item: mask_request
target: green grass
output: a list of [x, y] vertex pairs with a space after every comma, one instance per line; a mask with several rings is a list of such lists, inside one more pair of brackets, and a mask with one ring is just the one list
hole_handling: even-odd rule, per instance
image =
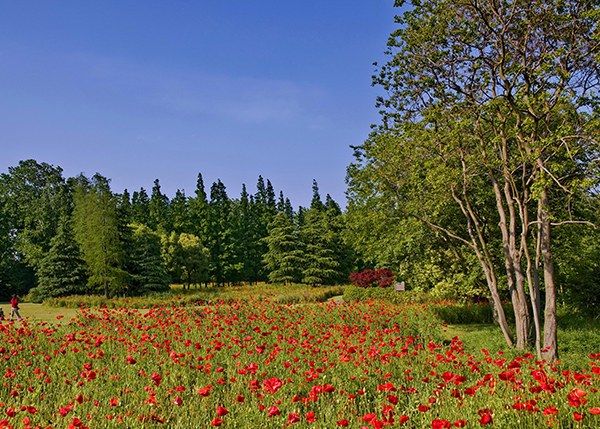
[[[42, 323], [58, 323], [62, 319], [68, 321], [77, 316], [79, 309], [75, 308], [65, 308], [67, 307], [53, 308], [42, 304], [26, 303], [19, 303], [19, 312], [24, 321], [31, 323], [41, 322]], [[10, 313], [10, 303], [0, 303], [5, 315], [6, 320], [8, 320]]]
[[[561, 309], [557, 315], [558, 327], [559, 360], [567, 367], [585, 367], [589, 361], [589, 355], [600, 350], [600, 321], [578, 313], [572, 313], [565, 309]], [[495, 354], [499, 351], [504, 351], [510, 355], [513, 351], [509, 350], [504, 339], [501, 329], [493, 324], [461, 324], [459, 325], [448, 325], [445, 329], [443, 340], [450, 341], [455, 335], [464, 343], [465, 351], [473, 354], [485, 349]], [[533, 346], [530, 351], [535, 354]]]

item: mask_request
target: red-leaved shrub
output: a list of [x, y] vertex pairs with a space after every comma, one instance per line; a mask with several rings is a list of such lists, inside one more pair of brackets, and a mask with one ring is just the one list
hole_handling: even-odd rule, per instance
[[364, 288], [371, 287], [390, 287], [393, 283], [393, 276], [396, 274], [387, 269], [382, 269], [380, 268], [376, 270], [372, 270], [368, 269], [363, 271], [359, 273], [352, 273], [349, 277], [353, 285]]

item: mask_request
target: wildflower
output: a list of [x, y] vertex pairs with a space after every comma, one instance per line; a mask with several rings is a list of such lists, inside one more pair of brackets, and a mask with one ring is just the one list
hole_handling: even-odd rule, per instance
[[268, 411], [269, 417], [277, 416], [281, 414], [281, 412], [276, 406], [272, 406]]

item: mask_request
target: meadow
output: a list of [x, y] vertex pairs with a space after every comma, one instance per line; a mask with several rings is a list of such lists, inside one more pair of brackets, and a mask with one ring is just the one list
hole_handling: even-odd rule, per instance
[[1, 322], [0, 353], [3, 384], [0, 388], [0, 428], [149, 428], [162, 427], [195, 428], [213, 427], [236, 428], [260, 427], [269, 428], [380, 428], [387, 426], [414, 428], [490, 427], [557, 428], [600, 427], [600, 353], [590, 353], [578, 361], [553, 364], [537, 360], [532, 354], [500, 349], [492, 340], [491, 347], [481, 347], [476, 334], [494, 330], [488, 324], [472, 330], [456, 325], [448, 326], [434, 313], [439, 303], [420, 302], [395, 304], [379, 300], [341, 304], [332, 298], [340, 290], [292, 290], [293, 298], [285, 298], [282, 291], [249, 287], [242, 289], [231, 288], [196, 302], [191, 297], [203, 292], [189, 291], [131, 307], [80, 302], [72, 320], [58, 313], [73, 310], [66, 305], [51, 308], [57, 313], [53, 320], [31, 317], [23, 322]]

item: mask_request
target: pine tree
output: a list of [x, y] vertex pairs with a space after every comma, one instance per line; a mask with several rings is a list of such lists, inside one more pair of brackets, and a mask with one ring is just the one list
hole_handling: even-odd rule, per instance
[[188, 202], [189, 209], [190, 229], [191, 233], [199, 237], [202, 243], [207, 244], [208, 242], [208, 208], [207, 193], [206, 195], [202, 174], [198, 173], [197, 184], [194, 197], [190, 198]]
[[155, 179], [149, 206], [149, 226], [154, 230], [166, 232], [172, 230], [171, 223], [169, 217], [169, 200], [166, 195], [162, 194], [159, 179]]
[[310, 209], [321, 211], [325, 210], [325, 207], [322, 201], [320, 196], [319, 189], [317, 181], [314, 178], [312, 187], [313, 191], [313, 197], [312, 197]]
[[299, 245], [298, 237], [291, 219], [285, 213], [281, 212], [275, 215], [274, 219], [269, 225], [269, 235], [262, 240], [267, 244], [268, 250], [263, 256], [263, 261], [268, 272], [268, 279], [272, 282], [288, 283], [300, 280], [302, 272], [302, 267], [304, 260], [303, 253]]
[[302, 274], [304, 283], [315, 285], [318, 284], [333, 284], [340, 275], [338, 270], [339, 266], [333, 247], [334, 239], [334, 235], [328, 224], [326, 213], [316, 209], [309, 209], [304, 216], [304, 223], [300, 232], [300, 236], [304, 246], [304, 261]]
[[31, 290], [33, 300], [39, 302], [47, 298], [85, 293], [86, 283], [85, 264], [81, 256], [79, 246], [75, 240], [70, 220], [65, 216], [60, 219], [56, 234], [50, 242], [50, 248], [40, 263], [38, 271], [38, 286]]
[[139, 192], [135, 190], [132, 196], [132, 222], [139, 224], [149, 225], [151, 224], [150, 217], [150, 200], [146, 191], [142, 186]]
[[189, 232], [191, 231], [190, 219], [188, 202], [184, 191], [177, 189], [174, 197], [171, 201], [169, 207], [169, 217], [171, 220], [172, 230], [178, 233]]
[[233, 239], [232, 251], [234, 254], [234, 265], [232, 268], [235, 272], [233, 280], [236, 282], [245, 281], [253, 282], [256, 278], [256, 274], [262, 267], [260, 256], [256, 252], [256, 246], [254, 234], [254, 228], [255, 224], [250, 205], [250, 197], [247, 191], [245, 184], [242, 184], [242, 190], [239, 201], [237, 201], [233, 204], [231, 212], [231, 225], [233, 229], [232, 239]]
[[211, 186], [210, 197], [210, 201], [208, 207], [208, 245], [210, 256], [210, 260], [209, 271], [211, 279], [219, 284], [223, 284], [226, 280], [226, 266], [230, 264], [231, 237], [232, 231], [229, 222], [230, 218], [231, 202], [227, 195], [225, 185], [219, 180]]
[[129, 273], [131, 277], [130, 287], [128, 291], [129, 295], [137, 296], [153, 292], [164, 292], [169, 290], [169, 278], [165, 270], [162, 253], [160, 236], [146, 225], [140, 224], [132, 224], [132, 251], [130, 256]]

